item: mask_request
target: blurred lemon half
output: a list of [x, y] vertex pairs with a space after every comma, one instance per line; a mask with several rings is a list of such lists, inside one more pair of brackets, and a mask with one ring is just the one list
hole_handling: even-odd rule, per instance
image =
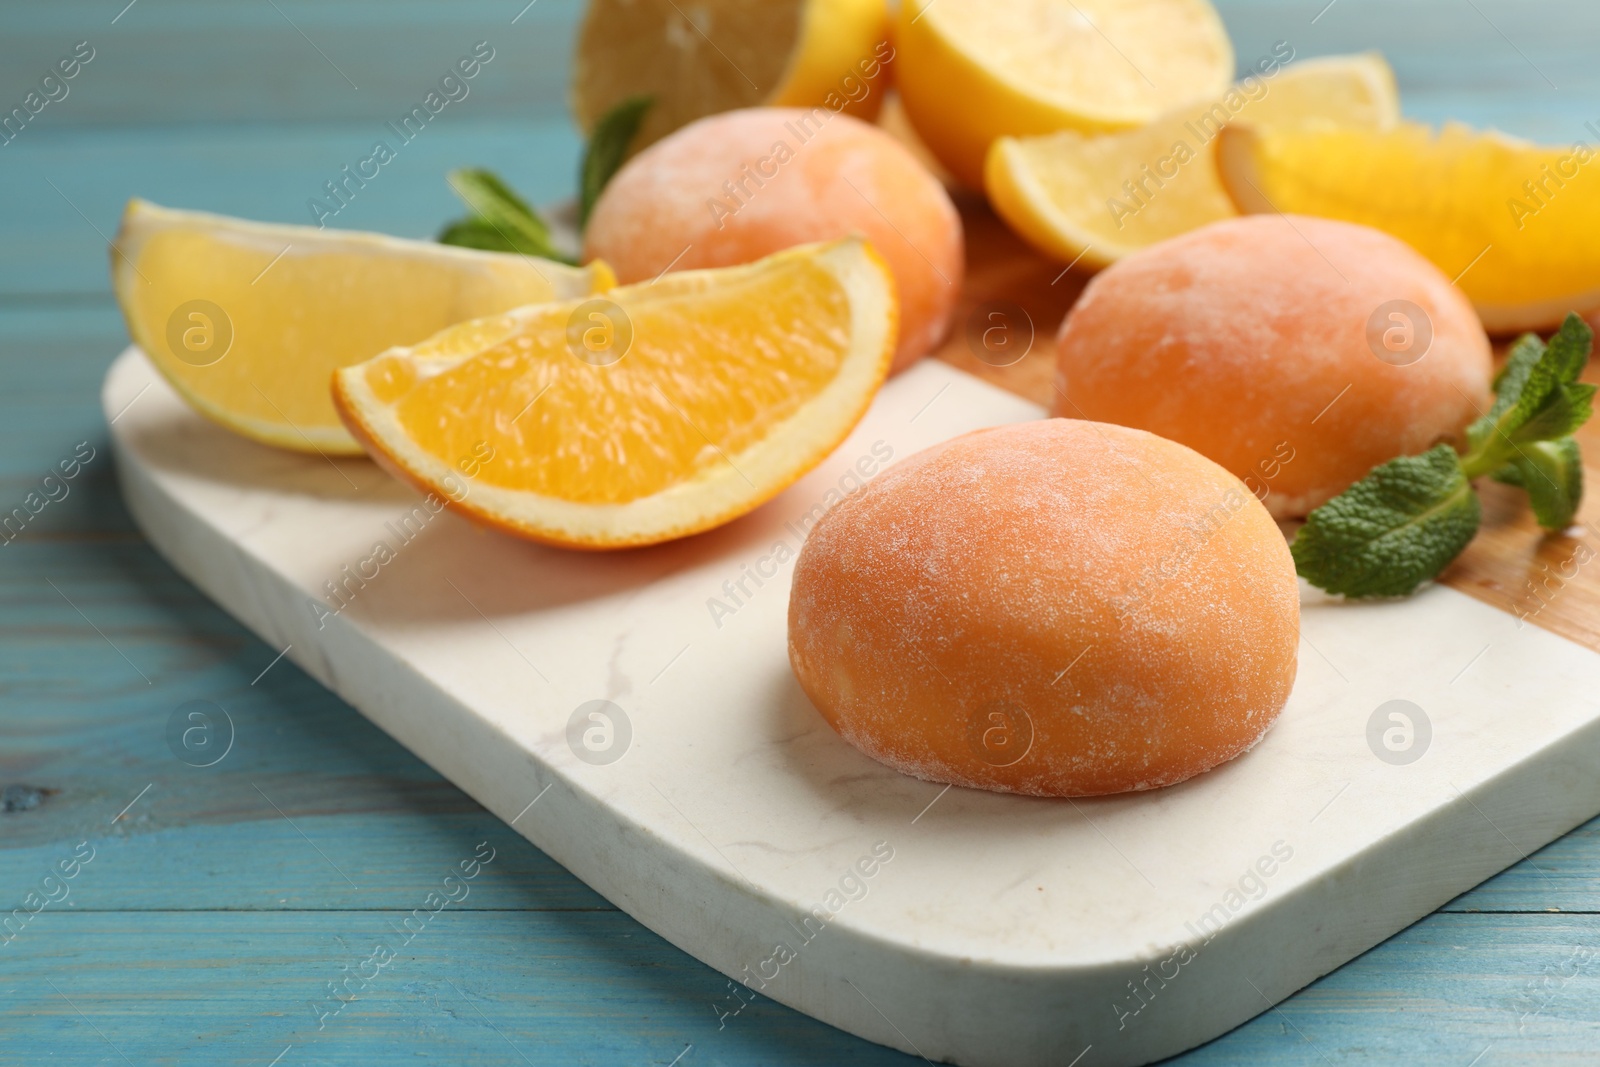
[[1065, 129], [1099, 133], [1142, 125], [1180, 104], [1223, 94], [1234, 76], [1234, 54], [1222, 22], [1207, 0], [904, 0], [896, 27], [896, 80], [910, 120], [931, 150], [961, 182], [982, 189], [985, 156], [994, 140], [1002, 136], [1033, 136]]
[[700, 117], [753, 106], [826, 107], [871, 121], [882, 103], [885, 68], [894, 55], [887, 41], [892, 18], [885, 0], [589, 0], [579, 32], [570, 98], [577, 123], [588, 132], [610, 110], [630, 97], [643, 94], [655, 98], [630, 146], [635, 152]]

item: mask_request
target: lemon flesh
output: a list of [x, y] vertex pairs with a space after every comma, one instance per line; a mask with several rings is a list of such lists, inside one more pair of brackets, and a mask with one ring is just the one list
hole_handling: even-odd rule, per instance
[[699, 0], [590, 0], [579, 32], [571, 94], [573, 112], [580, 126], [588, 132], [610, 110], [632, 95], [647, 94], [655, 98], [629, 148], [635, 152], [696, 119], [729, 110], [757, 106], [825, 107], [869, 119], [876, 115], [883, 95], [880, 83], [892, 51], [886, 43], [891, 20], [886, 0]]
[[1050, 256], [1098, 267], [1162, 240], [1238, 214], [1217, 173], [1214, 149], [1221, 128], [1236, 121], [1265, 126], [1321, 119], [1379, 130], [1399, 120], [1399, 102], [1392, 71], [1378, 53], [1311, 60], [1248, 77], [1217, 98], [1181, 107], [1138, 129], [1096, 136], [1069, 132], [1030, 138], [1001, 138], [991, 147], [984, 181], [991, 204], [1019, 235]]
[[531, 257], [482, 252], [373, 234], [254, 223], [210, 214], [169, 210], [136, 199], [129, 204], [112, 251], [113, 284], [131, 336], [176, 389], [196, 410], [235, 431], [274, 446], [333, 454], [358, 454], [362, 449], [340, 423], [328, 390], [332, 372], [394, 346], [418, 342], [452, 324], [528, 304], [608, 289], [613, 279], [604, 263], [580, 269]]
[[974, 188], [982, 188], [984, 161], [992, 141], [1003, 136], [1032, 136], [1067, 130], [1101, 132], [1139, 126], [1180, 104], [1221, 95], [1233, 78], [1234, 54], [1222, 21], [1207, 0], [905, 0], [897, 24], [896, 79], [909, 118], [930, 149], [958, 179]]

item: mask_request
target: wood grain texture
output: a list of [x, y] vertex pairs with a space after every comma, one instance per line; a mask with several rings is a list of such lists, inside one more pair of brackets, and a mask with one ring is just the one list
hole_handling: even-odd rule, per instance
[[[41, 130], [39, 138], [21, 137], [0, 152], [0, 200], [14, 205], [5, 222], [14, 250], [0, 261], [0, 304], [36, 309], [43, 298], [109, 296], [107, 246], [129, 197], [138, 196], [161, 204], [307, 226], [315, 221], [307, 205], [345, 165], [354, 165], [386, 131], [378, 120], [294, 124], [189, 126], [102, 130]], [[329, 224], [429, 240], [447, 221], [465, 213], [444, 179], [452, 167], [482, 166], [495, 170], [529, 199], [542, 203], [573, 196], [581, 140], [566, 123], [528, 119], [491, 120], [446, 111], [401, 149]]]
[[[458, 210], [442, 173], [471, 162], [493, 166], [536, 201], [570, 195], [579, 142], [562, 111], [575, 0], [522, 0], [211, 3], [200, 0], [69, 0], [0, 10], [0, 103], [17, 98], [72, 41], [91, 39], [99, 51], [67, 98], [0, 152], [0, 510], [15, 506], [55, 462], [88, 440], [101, 456], [0, 555], [0, 785], [42, 788], [39, 806], [0, 814], [0, 908], [16, 905], [81, 840], [97, 849], [60, 906], [50, 906], [0, 950], [0, 1064], [270, 1064], [470, 1063], [489, 1065], [751, 1064], [916, 1064], [759, 999], [720, 1029], [711, 1003], [727, 993], [725, 980], [622, 915], [303, 674], [269, 648], [217, 609], [144, 544], [117, 495], [96, 396], [101, 375], [126, 338], [107, 288], [104, 242], [129, 195], [271, 220], [304, 221], [306, 200], [469, 40], [490, 39], [500, 51], [458, 110], [445, 112], [337, 222], [423, 237]], [[1600, 819], [1566, 836], [1243, 1027], [1175, 1062], [1191, 1064], [1591, 1063], [1600, 1044], [1600, 969], [1578, 951], [1596, 946], [1600, 891]], [[1428, 120], [1455, 116], [1555, 141], [1570, 140], [1600, 106], [1600, 71], [1591, 60], [1600, 9], [1579, 0], [1412, 0], [1228, 0], [1220, 4], [1243, 62], [1287, 39], [1301, 56], [1379, 47], [1396, 63], [1408, 113]], [[975, 270], [1033, 314], [1039, 342], [1019, 365], [988, 369], [956, 340], [944, 357], [1044, 402], [1054, 370], [1047, 343], [1085, 277], [1007, 249], [1004, 229], [967, 204]], [[319, 1029], [309, 1002], [372, 935], [420, 904], [437, 876], [482, 840], [498, 850], [469, 900], [442, 913], [368, 995]], [[1528, 537], [1511, 492], [1490, 487], [1487, 529], [1465, 561], [1481, 598], [1518, 596], [1536, 557], [1559, 569], [1565, 544]], [[165, 747], [165, 720], [180, 703], [214, 700], [234, 717], [236, 747], [214, 768], [188, 768]], [[1595, 596], [1586, 571], [1532, 621], [1545, 626]]]
[[[1600, 540], [1595, 523], [1600, 520], [1600, 502], [1595, 495], [1600, 482], [1600, 428], [1592, 420], [1577, 435], [1584, 452], [1587, 493], [1575, 523], [1562, 532], [1543, 532], [1532, 518], [1522, 491], [1485, 480], [1479, 486], [1484, 508], [1484, 521], [1477, 538], [1442, 577], [1444, 583], [1516, 616], [1521, 623], [1540, 626], [1600, 652]], [[1588, 380], [1600, 380], [1590, 371]]]
[[[266, 1064], [283, 1051], [285, 1064], [433, 1062], [484, 1066], [666, 1064], [689, 1048], [680, 1063], [790, 1065], [911, 1065], [920, 1060], [851, 1038], [758, 996], [736, 1016], [720, 1020], [712, 1005], [727, 995], [726, 982], [616, 912], [461, 911], [449, 906], [424, 925], [393, 963], [365, 986], [351, 982], [352, 1001], [330, 1019], [327, 984], [357, 970], [378, 939], [393, 939], [400, 912], [182, 913], [46, 912], [5, 951], [14, 954], [0, 983], [0, 1022], [11, 1054], [18, 1034], [36, 1053], [67, 1063]], [[1190, 1067], [1261, 1064], [1325, 1067], [1330, 1063], [1466, 1065], [1489, 1048], [1496, 1064], [1591, 1064], [1600, 1033], [1593, 1011], [1600, 920], [1593, 916], [1436, 916], [1415, 925], [1270, 1012], [1173, 1062]]]

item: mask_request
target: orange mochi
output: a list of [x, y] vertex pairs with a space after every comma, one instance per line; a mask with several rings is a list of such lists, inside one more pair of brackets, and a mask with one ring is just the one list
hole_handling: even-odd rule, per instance
[[878, 128], [826, 109], [752, 108], [719, 114], [692, 123], [639, 153], [616, 174], [594, 207], [585, 235], [585, 260], [607, 260], [623, 283], [647, 281], [667, 271], [746, 264], [795, 245], [859, 235], [866, 237], [890, 265], [901, 307], [901, 331], [892, 370], [900, 370], [933, 349], [946, 334], [963, 278], [964, 248], [961, 220], [946, 191], [906, 149]]
[[790, 663], [802, 689], [842, 738], [881, 763], [926, 780], [1041, 796], [1084, 796], [1160, 787], [1182, 781], [1241, 754], [1260, 739], [1286, 704], [1296, 674], [1299, 621], [1298, 587], [1290, 552], [1272, 518], [1235, 476], [1188, 448], [1143, 431], [1076, 420], [1050, 419], [973, 432], [907, 458], [831, 509], [814, 527], [795, 565], [788, 620]]
[[1196, 449], [1241, 478], [1276, 518], [1301, 518], [1391, 458], [1423, 452], [1440, 440], [1453, 440], [1489, 403], [1492, 349], [1469, 300], [1434, 266], [1400, 240], [1361, 225], [1309, 217], [1262, 215], [1222, 221], [1142, 250], [1114, 264], [1092, 281], [1059, 330], [1055, 413], [1145, 429]]

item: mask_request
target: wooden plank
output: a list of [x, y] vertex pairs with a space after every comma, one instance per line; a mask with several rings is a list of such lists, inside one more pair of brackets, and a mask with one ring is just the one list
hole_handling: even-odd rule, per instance
[[9, 5], [0, 20], [0, 108], [9, 112], [78, 42], [87, 41], [94, 56], [66, 85], [66, 96], [45, 105], [18, 141], [49, 129], [157, 122], [280, 122], [290, 118], [321, 122], [366, 118], [396, 118], [417, 103], [479, 41], [487, 42], [494, 56], [467, 85], [467, 96], [443, 109], [487, 117], [564, 116], [570, 52], [581, 0], [455, 0], [448, 4], [375, 0], [276, 0], [272, 3], [215, 3], [208, 0], [143, 0], [134, 4], [73, 0], [55, 4]]
[[71, 401], [98, 415], [97, 397], [100, 383], [115, 354], [127, 343], [127, 334], [120, 314], [108, 294], [93, 294], [80, 298], [28, 298], [27, 304], [0, 302], [0, 366], [4, 367], [4, 390], [0, 397], [0, 408], [12, 412], [8, 422], [25, 421], [34, 435], [52, 437], [59, 435], [38, 433], [49, 424], [35, 425], [30, 414], [36, 400]]
[[[80, 780], [30, 774], [28, 781], [53, 781], [59, 791], [34, 812], [9, 816], [19, 826], [32, 818], [56, 831], [50, 840], [24, 848], [7, 848], [0, 878], [0, 905], [14, 908], [85, 841], [81, 854], [94, 857], [67, 886], [68, 895], [55, 909], [102, 912], [288, 912], [410, 909], [482, 844], [494, 851], [493, 877], [475, 880], [460, 909], [479, 911], [613, 911], [617, 909], [486, 811], [426, 769], [405, 778], [377, 773], [343, 775], [296, 769], [292, 774], [262, 774], [257, 764], [212, 772], [154, 765], [144, 785], [121, 773], [97, 791]], [[152, 709], [141, 724], [159, 738], [166, 718]], [[274, 751], [278, 755], [312, 741], [303, 734]], [[196, 815], [196, 800], [209, 796], [216, 799]], [[89, 808], [51, 815], [49, 806]], [[283, 733], [300, 733], [291, 719]], [[110, 823], [131, 802], [129, 813]]]
[[[90, 423], [99, 374], [121, 333], [109, 304], [38, 302], [39, 295], [105, 293], [102, 239], [43, 180], [51, 178], [107, 233], [129, 192], [248, 215], [295, 220], [306, 196], [371, 135], [367, 120], [385, 116], [473, 20], [508, 19], [496, 2], [369, 4], [276, 0], [342, 66], [368, 64], [354, 93], [268, 5], [142, 0], [112, 28], [101, 3], [11, 5], [0, 17], [0, 87], [20, 88], [82, 32], [116, 34], [65, 100], [0, 157], [0, 234], [11, 254], [0, 260], [1, 492], [16, 489]], [[123, 1063], [72, 1010], [38, 1000], [49, 976], [104, 1030], [107, 1013], [135, 1029], [110, 1032], [140, 1062], [232, 1062], [233, 1042], [288, 1018], [262, 1015], [252, 987], [263, 972], [229, 957], [244, 944], [273, 947], [278, 975], [322, 959], [352, 925], [287, 930], [297, 916], [206, 913], [211, 908], [326, 904], [313, 851], [279, 819], [206, 822], [200, 787], [107, 837], [96, 906], [201, 908], [181, 916], [46, 913], [28, 933], [39, 955], [0, 960], [6, 1047], [72, 1062]], [[90, 819], [90, 804], [70, 808], [80, 789], [131, 797], [163, 755], [122, 744], [150, 745], [147, 708], [108, 677], [128, 667], [88, 624], [56, 605], [39, 575], [83, 574], [119, 645], [136, 636], [162, 673], [190, 671], [194, 685], [241, 689], [274, 652], [250, 638], [227, 648], [228, 621], [149, 555], [102, 553], [95, 538], [133, 538], [105, 468], [36, 528], [37, 542], [0, 551], [0, 786], [41, 767], [74, 770], [73, 787], [31, 812], [0, 816], [0, 877], [33, 865]], [[1573, 967], [1573, 948], [1595, 943], [1592, 926], [1566, 917], [1462, 915], [1428, 920], [1181, 1063], [1470, 1062], [1492, 1041], [1480, 1063], [1587, 1062], [1597, 1042], [1593, 967]], [[623, 917], [597, 912], [586, 935], [540, 934], [520, 914], [488, 935], [463, 936], [397, 982], [411, 997], [391, 1016], [343, 1013], [360, 1027], [281, 1062], [382, 1062], [422, 1054], [449, 1063], [669, 1062], [680, 1051], [673, 1013], [711, 1018], [698, 982], [721, 994], [719, 979]], [[1408, 113], [1434, 121], [1452, 115], [1557, 142], [1577, 136], [1597, 93], [1591, 55], [1598, 9], [1572, 0], [1539, 4], [1339, 0], [1313, 23], [1318, 3], [1223, 0], [1241, 60], [1290, 39], [1302, 56], [1383, 46], [1398, 68]], [[319, 689], [291, 686], [254, 710], [271, 766], [308, 784], [291, 792], [289, 814], [323, 849], [356, 847], [385, 907], [417, 885], [406, 844], [414, 838], [417, 869], [443, 859], [479, 816], [444, 802], [425, 777], [351, 771], [386, 739], [339, 731], [363, 720]], [[550, 10], [548, 61], [488, 68], [469, 100], [415, 143], [415, 168], [386, 171], [396, 181], [348, 214], [352, 224], [423, 236], [456, 208], [440, 182], [448, 166], [487, 161], [541, 200], [568, 193], [577, 140], [567, 129], [544, 141], [538, 116], [560, 115], [569, 1], [540, 0], [518, 26]], [[685, 1055], [683, 1063], [891, 1062], [900, 1059], [759, 1001]], [[1600, 849], [1593, 822], [1451, 904], [1451, 908], [1594, 910]], [[117, 130], [105, 124], [154, 118], [161, 123], [254, 122], [255, 127]], [[515, 1052], [451, 989], [426, 978], [440, 967], [522, 1050]], [[1548, 1009], [1516, 1029], [1530, 989], [1554, 991]], [[1032, 358], [1012, 375], [1048, 386], [1050, 367]], [[177, 798], [189, 768], [174, 764], [157, 787]], [[526, 907], [549, 907], [556, 891], [532, 888]], [[331, 729], [342, 758], [318, 763]], [[239, 814], [239, 797], [219, 793], [219, 807]], [[174, 70], [205, 91], [175, 90]], [[1553, 92], [1518, 48], [1563, 90]], [[1021, 282], [1048, 291], [1049, 276]], [[117, 1011], [143, 999], [144, 1014]]]
[[[517, 887], [515, 899], [480, 895], [479, 906], [574, 908], [611, 907], [344, 703], [244, 630], [141, 544], [17, 542], [0, 555], [0, 720], [8, 724], [0, 751], [0, 785], [30, 786], [43, 793], [36, 807], [5, 814], [0, 842], [0, 903], [20, 900], [71, 846], [86, 839], [100, 856], [84, 873], [78, 897], [96, 908], [280, 908], [394, 906], [414, 896], [417, 872], [447, 867], [482, 839], [506, 854], [499, 873]], [[207, 768], [183, 763], [168, 742], [168, 723], [175, 709], [196, 699], [224, 708], [233, 734], [226, 756]], [[170, 878], [175, 866], [194, 870], [201, 883]], [[46, 701], [52, 713], [36, 718], [31, 710]]]
[[1600, 913], [1600, 818], [1583, 825], [1453, 901], [1441, 910], [1455, 912], [1539, 912]]
[[[366, 987], [352, 980], [353, 1001], [317, 1029], [326, 984], [358, 971], [378, 938], [391, 937], [404, 911], [316, 912], [275, 915], [247, 912], [109, 914], [46, 909], [0, 955], [0, 1024], [9, 1048], [48, 1049], [65, 1063], [167, 1063], [188, 1062], [265, 1064], [288, 1047], [283, 1064], [409, 1061], [414, 1058], [481, 1065], [667, 1063], [692, 1045], [682, 1064], [912, 1064], [919, 1060], [862, 1042], [759, 997], [720, 1027], [715, 1005], [729, 996], [725, 979], [615, 912], [469, 912], [446, 905]], [[1312, 1067], [1346, 1063], [1467, 1064], [1491, 1048], [1493, 1064], [1588, 1063], [1600, 1038], [1596, 1012], [1600, 918], [1437, 915], [1424, 920], [1255, 1020], [1171, 1063], [1190, 1067], [1266, 1063]], [[193, 868], [178, 867], [173, 880], [194, 879]], [[1145, 1010], [1160, 1011], [1159, 995]]]
[[[33, 306], [41, 295], [109, 293], [107, 248], [128, 198], [138, 196], [169, 206], [211, 211], [265, 221], [310, 225], [316, 220], [307, 205], [347, 165], [355, 165], [386, 132], [379, 121], [265, 126], [158, 127], [107, 131], [41, 131], [41, 136], [9, 145], [0, 170], [0, 202], [27, 205], [27, 210], [0, 213], [0, 235], [17, 253], [0, 260], [0, 299], [12, 306]], [[576, 132], [564, 122], [521, 120], [489, 121], [446, 113], [397, 153], [329, 224], [428, 240], [464, 210], [445, 182], [447, 171], [467, 165], [492, 168], [535, 203], [573, 196], [580, 146]]]
[[[267, 1064], [287, 1048], [281, 1064], [433, 1062], [484, 1065], [668, 1064], [693, 1044], [681, 1063], [900, 1065], [921, 1061], [857, 1039], [760, 997], [720, 1026], [714, 1005], [729, 996], [728, 981], [616, 912], [471, 912], [447, 906], [425, 922], [416, 917], [410, 943], [394, 932], [412, 908], [424, 908], [425, 890], [394, 912], [81, 914], [47, 909], [0, 956], [0, 1026], [8, 1048], [33, 1049], [71, 1063], [212, 1063]], [[397, 957], [364, 986], [353, 978], [345, 995], [357, 997], [333, 1016], [328, 984], [358, 973], [381, 938]], [[496, 877], [492, 863], [478, 880]]]
[[[474, 82], [460, 109], [482, 118], [564, 118], [571, 47], [581, 0], [459, 0], [446, 6], [417, 2], [278, 0], [273, 4], [218, 4], [202, 0], [143, 0], [122, 13], [123, 3], [74, 0], [50, 5], [14, 5], [0, 16], [0, 104], [12, 108], [77, 41], [88, 40], [97, 52], [59, 103], [47, 105], [26, 135], [53, 129], [130, 123], [330, 121], [391, 117], [413, 104], [470, 43], [487, 39], [497, 56]], [[1587, 44], [1600, 32], [1600, 14], [1581, 0], [1544, 0], [1534, 18], [1518, 0], [1478, 0], [1469, 8], [1453, 0], [1339, 0], [1331, 5], [1270, 0], [1218, 0], [1242, 67], [1283, 39], [1302, 57], [1379, 48], [1389, 54], [1416, 115], [1434, 121], [1455, 116], [1561, 142], [1580, 135], [1597, 80]], [[240, 77], [240, 71], [271, 71], [273, 77]]]

